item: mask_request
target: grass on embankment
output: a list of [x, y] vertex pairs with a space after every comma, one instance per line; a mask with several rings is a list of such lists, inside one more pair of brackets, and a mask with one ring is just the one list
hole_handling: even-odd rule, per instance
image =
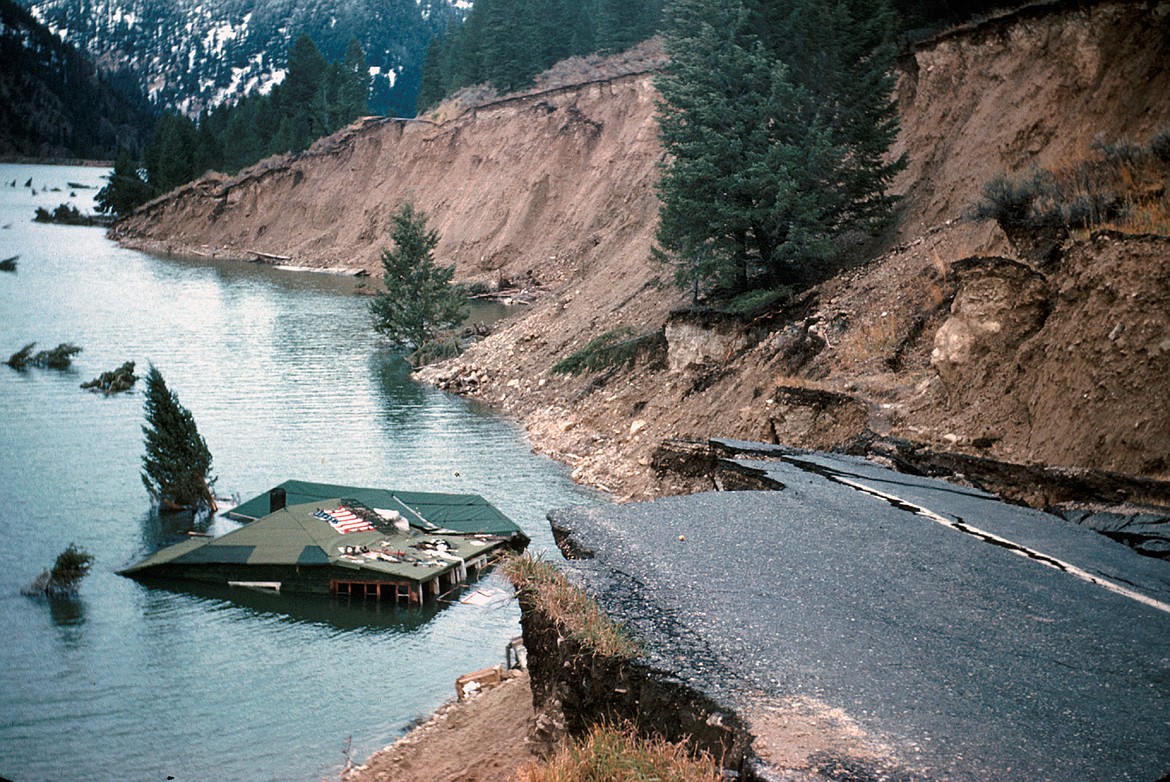
[[[722, 778], [712, 757], [704, 752], [693, 758], [685, 745], [640, 736], [632, 727], [619, 729], [607, 724], [594, 725], [585, 737], [565, 744], [542, 762], [534, 762], [519, 771], [517, 778], [520, 782], [715, 782]], [[639, 656], [642, 650], [628, 630], [608, 617], [595, 602], [551, 563], [528, 555], [516, 555], [505, 559], [502, 569], [529, 606], [555, 624], [559, 631], [594, 654], [628, 660]]]
[[610, 726], [600, 725], [594, 727], [584, 739], [563, 747], [542, 763], [534, 763], [519, 771], [517, 779], [521, 782], [717, 782], [722, 779], [717, 766], [709, 754], [691, 757], [684, 748], [666, 741], [642, 739], [630, 730], [619, 730]]
[[597, 654], [620, 658], [630, 659], [641, 655], [641, 649], [627, 629], [611, 620], [585, 592], [569, 582], [565, 575], [548, 561], [527, 555], [517, 555], [506, 558], [502, 566], [503, 572], [513, 583], [518, 593], [530, 598], [534, 608], [554, 622], [566, 634]]

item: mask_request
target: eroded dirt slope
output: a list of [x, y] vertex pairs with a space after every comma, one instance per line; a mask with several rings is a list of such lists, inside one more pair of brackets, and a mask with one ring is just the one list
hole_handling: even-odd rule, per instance
[[[1017, 13], [926, 42], [904, 58], [899, 93], [903, 128], [896, 151], [908, 153], [910, 165], [896, 185], [905, 195], [903, 221], [885, 256], [838, 276], [763, 324], [667, 317], [685, 299], [658, 280], [669, 275], [649, 260], [658, 206], [652, 189], [661, 152], [655, 136], [653, 79], [645, 73], [508, 100], [435, 123], [372, 122], [346, 130], [297, 158], [272, 160], [235, 178], [208, 178], [152, 205], [118, 228], [123, 241], [148, 248], [248, 258], [257, 250], [305, 266], [376, 269], [387, 221], [402, 199], [412, 197], [443, 237], [437, 254], [465, 280], [512, 283], [537, 294], [534, 304], [462, 357], [419, 373], [427, 380], [486, 401], [526, 423], [535, 447], [573, 465], [576, 477], [632, 499], [679, 490], [649, 468], [656, 446], [667, 437], [738, 436], [830, 448], [869, 430], [1011, 461], [1100, 468], [1166, 478], [1170, 433], [1165, 381], [1170, 355], [1165, 241], [1153, 239], [1086, 240], [1068, 246], [1059, 265], [1032, 267], [994, 224], [964, 219], [992, 175], [1075, 162], [1090, 154], [1093, 142], [1143, 141], [1170, 122], [1170, 2], [1063, 3]], [[600, 333], [621, 325], [643, 333], [665, 328], [670, 348], [617, 372], [580, 377], [552, 375], [549, 368]]]

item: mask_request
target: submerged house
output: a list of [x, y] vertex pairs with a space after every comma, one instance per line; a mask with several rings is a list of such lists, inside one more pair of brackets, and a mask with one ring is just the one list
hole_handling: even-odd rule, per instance
[[410, 492], [288, 481], [224, 514], [248, 524], [217, 538], [195, 538], [164, 548], [120, 572], [136, 579], [184, 579], [278, 591], [367, 597], [407, 604], [418, 604], [438, 596], [474, 578], [507, 549], [522, 550], [529, 541], [517, 525], [478, 495]]

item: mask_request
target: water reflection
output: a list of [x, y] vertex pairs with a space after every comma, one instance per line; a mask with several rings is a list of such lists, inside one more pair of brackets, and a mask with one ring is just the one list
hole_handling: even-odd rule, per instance
[[76, 628], [85, 623], [86, 615], [85, 604], [81, 598], [76, 596], [62, 596], [60, 597], [48, 597], [42, 598], [47, 602], [51, 619], [54, 625], [60, 628]]
[[[458, 603], [405, 611], [366, 602], [341, 603], [322, 597], [252, 593], [196, 584], [145, 586], [112, 573], [192, 530], [223, 534], [235, 522], [153, 514], [139, 477], [142, 448], [142, 391], [106, 398], [90, 395], [76, 386], [128, 360], [155, 363], [192, 413], [215, 458], [218, 491], [252, 496], [289, 477], [351, 485], [481, 494], [522, 526], [540, 548], [552, 548], [545, 510], [589, 499], [562, 467], [531, 455], [521, 431], [445, 393], [413, 384], [408, 366], [371, 331], [369, 312], [352, 279], [284, 272], [268, 266], [204, 260], [162, 260], [115, 247], [100, 230], [33, 224], [34, 207], [54, 208], [61, 196], [5, 187], [0, 194], [0, 259], [20, 254], [19, 274], [0, 275], [0, 313], [0, 346], [0, 360], [35, 338], [43, 349], [70, 340], [84, 347], [72, 376], [36, 369], [19, 374], [0, 365], [0, 632], [0, 675], [0, 774], [15, 779], [200, 779], [213, 767], [218, 778], [255, 782], [330, 777], [342, 739], [352, 734], [355, 759], [393, 741], [402, 722], [449, 699], [456, 676], [501, 661], [505, 644], [518, 632], [516, 603], [485, 607]], [[19, 592], [70, 539], [92, 552], [100, 563], [82, 585], [83, 603], [51, 605], [21, 597]], [[0, 166], [0, 179], [65, 179], [102, 185], [103, 171]], [[348, 696], [375, 671], [392, 671], [366, 698]], [[78, 191], [78, 208], [89, 212], [93, 190]], [[330, 700], [328, 720], [322, 720], [321, 698]], [[481, 582], [508, 589], [491, 573]]]
[[208, 612], [227, 609], [240, 612], [240, 619], [260, 617], [292, 624], [307, 624], [348, 631], [409, 634], [426, 624], [450, 603], [444, 602], [408, 607], [397, 607], [391, 603], [356, 598], [350, 599], [299, 593], [278, 594], [254, 589], [193, 581], [143, 579], [138, 583], [153, 592], [147, 602], [157, 601], [163, 595], [182, 595], [194, 598], [198, 605], [187, 610]]
[[419, 410], [426, 405], [428, 395], [435, 393], [430, 389], [410, 381], [411, 367], [401, 353], [385, 351], [373, 354], [370, 360], [371, 372], [380, 393], [383, 421], [390, 423], [394, 434], [398, 437], [413, 430], [417, 431]]

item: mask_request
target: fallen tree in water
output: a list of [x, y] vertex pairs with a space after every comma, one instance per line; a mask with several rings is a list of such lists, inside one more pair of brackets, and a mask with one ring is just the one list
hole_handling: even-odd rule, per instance
[[114, 370], [101, 373], [96, 379], [80, 384], [81, 388], [103, 393], [108, 396], [115, 393], [126, 391], [133, 387], [138, 378], [134, 373], [135, 362], [127, 361], [120, 367]]
[[30, 596], [45, 595], [51, 597], [71, 597], [76, 596], [81, 579], [89, 572], [94, 559], [93, 555], [71, 543], [67, 548], [58, 555], [52, 568], [44, 571], [26, 587], [22, 590], [23, 594]]
[[82, 213], [74, 206], [65, 203], [58, 205], [52, 212], [42, 207], [37, 207], [34, 217], [34, 222], [79, 226], [109, 226], [112, 221], [106, 217]]
[[29, 343], [12, 355], [5, 363], [15, 369], [22, 370], [30, 366], [55, 369], [65, 369], [70, 366], [74, 355], [81, 352], [82, 348], [71, 343], [62, 343], [49, 351], [40, 351], [34, 355], [32, 351], [37, 343]]

